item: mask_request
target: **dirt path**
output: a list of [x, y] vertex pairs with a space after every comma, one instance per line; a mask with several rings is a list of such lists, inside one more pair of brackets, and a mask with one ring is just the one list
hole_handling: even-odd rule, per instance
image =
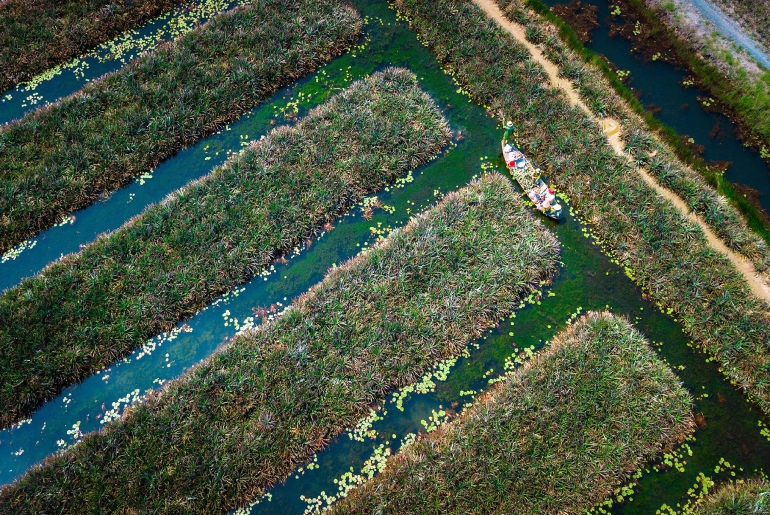
[[[532, 56], [545, 70], [551, 82], [565, 93], [572, 104], [580, 107], [592, 119], [605, 129], [608, 134], [608, 141], [617, 154], [633, 161], [630, 155], [625, 152], [621, 140], [617, 122], [609, 118], [601, 119], [596, 118], [583, 102], [569, 81], [558, 76], [558, 68], [544, 57], [539, 48], [527, 41], [524, 28], [506, 18], [494, 0], [473, 0], [476, 5], [527, 48]], [[770, 303], [770, 287], [759, 277], [751, 263], [728, 248], [702, 219], [690, 210], [686, 204], [678, 195], [660, 186], [654, 178], [642, 168], [637, 167], [637, 171], [646, 183], [662, 196], [669, 200], [682, 214], [701, 227], [710, 246], [715, 250], [726, 256], [743, 275], [755, 295]], [[614, 126], [612, 130], [607, 129]]]

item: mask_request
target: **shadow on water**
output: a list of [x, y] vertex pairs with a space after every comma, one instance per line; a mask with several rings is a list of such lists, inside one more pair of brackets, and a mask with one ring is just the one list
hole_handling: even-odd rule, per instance
[[[770, 212], [770, 170], [758, 152], [744, 146], [736, 133], [736, 128], [725, 114], [705, 110], [702, 104], [709, 97], [695, 86], [687, 86], [682, 83], [692, 78], [687, 71], [665, 60], [666, 55], [654, 61], [650, 60], [645, 61], [638, 53], [633, 51], [634, 43], [621, 36], [610, 37], [611, 24], [624, 25], [619, 16], [613, 16], [610, 11], [613, 6], [609, 0], [582, 0], [583, 5], [596, 6], [599, 26], [591, 34], [592, 41], [585, 46], [604, 56], [620, 70], [631, 72], [624, 83], [636, 91], [642, 104], [654, 108], [656, 118], [675, 129], [680, 134], [692, 138], [695, 143], [705, 147], [702, 157], [707, 161], [728, 161], [732, 163], [725, 173], [725, 178], [730, 182], [747, 186], [760, 192], [759, 202], [766, 211]], [[543, 0], [550, 6], [569, 3], [564, 0]]]
[[[443, 194], [461, 187], [484, 168], [505, 169], [499, 154], [499, 129], [485, 111], [457, 92], [457, 88], [384, 1], [360, 0], [354, 2], [366, 18], [366, 32], [360, 46], [284, 93], [276, 107], [303, 113], [307, 107], [361, 77], [389, 65], [404, 65], [416, 73], [422, 85], [439, 102], [458, 137], [445, 154], [376, 195], [384, 208], [376, 210], [373, 219], [365, 221], [358, 206], [339, 220], [334, 228], [291, 257], [287, 264], [279, 264], [217, 301], [169, 334], [154, 339], [126, 360], [69, 389], [35, 413], [28, 422], [0, 433], [0, 483], [9, 482], [58, 448], [71, 445], [82, 433], [98, 429], [103, 419], [119, 415], [123, 408], [159, 383], [178, 376], [255, 319], [255, 308], [284, 307], [324, 276], [328, 268], [346, 260], [393, 227], [404, 225], [411, 215], [433, 204]], [[538, 350], [559, 331], [574, 313], [606, 308], [628, 317], [656, 346], [693, 395], [700, 428], [682, 453], [683, 471], [666, 466], [657, 472], [651, 463], [635, 487], [632, 502], [616, 503], [612, 512], [652, 513], [664, 503], [673, 506], [686, 502], [700, 472], [717, 480], [734, 472], [739, 478], [770, 462], [770, 444], [760, 433], [760, 413], [720, 375], [717, 366], [691, 347], [676, 321], [659, 311], [585, 233], [570, 212], [560, 224], [546, 221], [562, 243], [562, 270], [540, 300], [528, 304], [472, 345], [468, 356], [433, 376], [434, 390], [404, 396], [402, 413], [390, 396], [378, 420], [356, 432], [357, 441], [344, 434], [317, 456], [312, 466], [297, 471], [252, 509], [252, 513], [298, 514], [324, 506], [324, 495], [336, 496], [339, 488], [369, 474], [388, 451], [396, 453], [403, 439], [433, 423], [432, 415], [442, 420], [471, 400], [471, 391], [479, 391], [502, 372], [515, 351]], [[271, 107], [241, 124], [262, 117], [263, 128], [268, 128]], [[723, 458], [736, 468], [716, 474], [714, 470]], [[248, 129], [250, 138], [261, 133], [251, 128], [237, 131], [234, 123], [233, 134], [239, 137]]]

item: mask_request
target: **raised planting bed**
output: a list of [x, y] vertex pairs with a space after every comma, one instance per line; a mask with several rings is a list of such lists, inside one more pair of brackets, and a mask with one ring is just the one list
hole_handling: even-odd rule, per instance
[[14, 513], [126, 513], [136, 511], [159, 513], [217, 513], [248, 502], [285, 477], [338, 434], [369, 414], [372, 404], [383, 400], [389, 391], [414, 382], [438, 361], [458, 354], [500, 318], [509, 314], [556, 272], [559, 254], [557, 241], [518, 196], [507, 179], [495, 174], [483, 177], [445, 199], [357, 257], [330, 271], [324, 280], [294, 302], [278, 319], [236, 337], [211, 357], [98, 432], [85, 436], [77, 445], [39, 466], [0, 492], [0, 505]]
[[609, 496], [634, 471], [659, 452], [672, 449], [694, 428], [690, 396], [667, 365], [657, 356], [643, 336], [628, 322], [608, 313], [590, 313], [556, 336], [552, 343], [516, 371], [508, 374], [455, 420], [422, 437], [389, 459], [382, 473], [353, 491], [331, 509], [331, 514], [484, 514], [583, 513]]
[[389, 69], [357, 83], [314, 110], [293, 128], [278, 128], [205, 177], [186, 186], [108, 236], [101, 237], [78, 254], [69, 255], [0, 296], [0, 423], [5, 426], [26, 414], [66, 386], [84, 378], [142, 345], [148, 338], [170, 329], [179, 321], [191, 316], [217, 296], [240, 284], [304, 240], [320, 232], [322, 226], [367, 195], [431, 159], [449, 142], [450, 129], [432, 99], [420, 90], [416, 78], [407, 70]]
[[41, 109], [0, 129], [0, 253], [55, 223], [61, 217], [122, 186], [184, 148], [223, 127], [279, 89], [312, 71], [357, 41], [363, 25], [356, 11], [337, 0], [266, 0], [222, 14], [171, 43], [159, 46], [154, 52], [101, 79], [55, 105]]
[[[617, 77], [603, 58], [582, 46], [570, 28], [536, 0], [496, 0], [509, 19], [526, 27], [528, 40], [542, 49], [546, 57], [558, 67], [559, 75], [570, 80], [585, 103], [598, 118], [609, 116], [619, 122], [625, 150], [663, 186], [679, 195], [691, 210], [701, 216], [729, 248], [749, 259], [757, 271], [767, 273], [770, 268], [770, 252], [767, 245], [770, 240], [770, 228], [765, 226], [756, 210], [717, 172], [694, 158], [674, 130], [666, 127], [645, 110], [633, 94]], [[528, 9], [530, 5], [535, 5], [544, 17], [539, 17]], [[680, 155], [688, 164], [683, 163], [676, 154]]]
[[687, 507], [684, 513], [688, 515], [765, 515], [770, 514], [770, 485], [764, 477], [738, 483], [729, 483], [718, 487], [715, 491], [699, 501], [692, 507]]
[[530, 57], [528, 51], [469, 0], [397, 0], [396, 5], [408, 17], [413, 28], [470, 97], [497, 115], [499, 120], [516, 119], [520, 142], [527, 153], [536, 156], [551, 181], [570, 198], [571, 208], [576, 208], [605, 248], [625, 268], [628, 275], [649, 294], [659, 307], [677, 318], [693, 341], [715, 357], [727, 377], [746, 392], [769, 415], [770, 410], [770, 317], [767, 304], [753, 295], [743, 277], [728, 260], [709, 246], [700, 228], [678, 212], [676, 208], [647, 185], [630, 163], [616, 155], [598, 126], [578, 109], [571, 107], [561, 92], [551, 87], [543, 70]]
[[185, 0], [91, 0], [87, 1], [29, 0], [7, 0], [0, 3], [0, 91], [4, 91], [21, 82], [28, 81], [36, 75], [76, 57], [127, 30], [139, 27], [145, 22], [166, 12]]

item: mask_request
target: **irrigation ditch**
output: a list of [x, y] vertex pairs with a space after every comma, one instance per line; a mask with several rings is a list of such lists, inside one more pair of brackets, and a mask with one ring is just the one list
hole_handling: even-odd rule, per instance
[[[560, 225], [548, 224], [562, 246], [562, 265], [553, 285], [471, 346], [467, 356], [437, 367], [429, 381], [389, 398], [382, 409], [349, 436], [343, 435], [294, 474], [250, 509], [254, 513], [301, 513], [314, 510], [375, 470], [385, 454], [397, 452], [403, 438], [435, 427], [488, 385], [490, 379], [538, 350], [581, 311], [607, 309], [628, 317], [655, 346], [695, 398], [696, 431], [692, 440], [672, 454], [647, 466], [601, 510], [617, 513], [651, 513], [665, 505], [674, 508], [698, 495], [709, 482], [750, 476], [770, 462], [770, 445], [761, 411], [725, 380], [713, 358], [695, 349], [670, 311], [667, 315], [627, 276], [634, 274], [609, 257], [581, 219], [586, 210], [565, 199], [571, 210]], [[450, 151], [406, 177], [395, 187], [376, 194], [335, 223], [336, 227], [301, 249], [285, 263], [277, 263], [171, 332], [149, 341], [144, 349], [75, 386], [47, 404], [22, 425], [0, 432], [0, 469], [2, 482], [9, 482], [45, 456], [80, 439], [83, 433], [102, 427], [100, 420], [116, 418], [124, 407], [161, 382], [167, 381], [202, 359], [244, 325], [268, 318], [323, 277], [326, 270], [350, 257], [390, 228], [403, 225], [411, 216], [467, 182], [485, 169], [505, 171], [499, 159], [499, 122], [467, 98], [464, 88], [445, 72], [408, 27], [384, 2], [357, 1], [356, 6], [366, 21], [362, 46], [335, 60], [288, 92], [300, 110], [313, 103], [299, 93], [324, 91], [329, 83], [338, 87], [388, 65], [406, 66], [416, 73], [422, 86], [439, 102], [457, 137]], [[531, 152], [537, 163], [546, 163], [547, 149]]]
[[[187, 185], [107, 237], [99, 239], [79, 253], [67, 257], [0, 296], [0, 369], [0, 397], [5, 408], [0, 416], [0, 425], [13, 424], [52, 396], [141, 346], [146, 339], [171, 328], [180, 320], [186, 319], [219, 295], [249, 279], [255, 273], [312, 236], [364, 196], [393, 182], [399, 175], [434, 158], [449, 141], [451, 133], [433, 101], [419, 89], [415, 79], [405, 70], [386, 69], [353, 85], [314, 110], [296, 126], [277, 128], [204, 178]], [[314, 166], [308, 170], [306, 156], [314, 155]]]
[[132, 218], [186, 184], [202, 177], [234, 155], [240, 152], [252, 141], [260, 138], [279, 125], [291, 125], [313, 108], [350, 83], [352, 79], [351, 73], [333, 74], [325, 67], [322, 72], [306, 77], [277, 91], [261, 104], [196, 144], [186, 148], [137, 178], [129, 184], [85, 208], [67, 215], [57, 224], [24, 241], [0, 257], [0, 291], [13, 287], [23, 279], [34, 275], [64, 255], [78, 251], [102, 234], [116, 230]]
[[115, 72], [134, 59], [156, 48], [161, 44], [189, 32], [207, 21], [211, 17], [240, 5], [244, 5], [250, 0], [192, 0], [181, 5], [158, 17], [151, 19], [139, 27], [126, 31], [86, 52], [56, 66], [49, 68], [10, 89], [0, 91], [0, 125], [22, 117], [27, 113], [39, 107], [53, 103], [66, 96], [79, 90], [88, 83], [108, 73]]
[[[754, 107], [744, 107], [753, 103], [751, 88], [745, 83], [727, 84], [721, 73], [708, 64], [683, 42], [665, 34], [666, 30], [653, 12], [637, 0], [610, 2], [603, 0], [589, 0], [581, 3], [581, 16], [568, 16], [562, 20], [547, 11], [549, 7], [572, 13], [577, 5], [555, 0], [530, 0], [529, 5], [542, 14], [563, 25], [559, 31], [573, 49], [599, 68], [616, 89], [676, 151], [680, 158], [697, 168], [712, 185], [738, 205], [756, 228], [767, 234], [768, 229], [767, 210], [770, 206], [770, 171], [760, 137], [752, 136], [748, 126], [764, 126], [765, 94], [759, 96]], [[566, 28], [577, 28], [578, 33], [587, 29], [580, 21], [588, 11], [595, 12], [596, 23], [590, 31], [591, 41], [574, 41]], [[750, 111], [742, 118], [735, 114], [731, 102]]]
[[[297, 299], [278, 320], [240, 335], [178, 381], [174, 381], [101, 432], [85, 436], [77, 446], [49, 460], [0, 493], [2, 504], [20, 514], [60, 511], [119, 512], [129, 510], [167, 512], [180, 508], [195, 513], [221, 512], [283, 479], [291, 470], [370, 410], [370, 405], [395, 388], [416, 380], [438, 360], [452, 357], [551, 278], [557, 267], [558, 243], [503, 176], [490, 174], [455, 192], [359, 256], [330, 271], [322, 282]], [[409, 72], [386, 70], [371, 81], [402, 80]], [[363, 89], [360, 81], [348, 91]]]
[[[546, 38], [537, 35], [542, 26], [533, 19], [527, 19], [526, 24], [513, 24], [491, 0], [476, 0], [476, 4], [522, 44], [526, 46], [534, 61], [543, 67], [551, 83], [565, 94], [572, 105], [577, 107], [607, 133], [607, 141], [617, 155], [635, 164], [635, 170], [649, 187], [676, 207], [679, 212], [702, 230], [710, 247], [727, 257], [735, 268], [740, 271], [753, 294], [770, 304], [770, 288], [766, 271], [770, 263], [770, 254], [765, 243], [748, 229], [739, 213], [732, 209], [691, 170], [677, 165], [676, 159], [649, 133], [645, 131], [641, 120], [635, 119], [629, 111], [623, 112], [622, 100], [610, 97], [596, 98], [597, 92], [602, 86], [601, 81], [586, 87], [584, 79], [578, 88], [562, 76], [570, 77], [570, 71], [582, 79], [580, 63], [563, 48], [558, 45], [556, 38], [552, 36], [545, 45], [550, 55], [547, 59], [535, 42]], [[648, 170], [644, 165], [652, 161], [655, 156], [659, 158]], [[507, 10], [515, 8], [517, 4], [507, 3]], [[548, 59], [558, 58], [559, 67]], [[583, 102], [593, 102], [591, 108]], [[612, 116], [607, 116], [607, 111], [613, 111]], [[518, 12], [525, 6], [520, 4]]]
[[0, 71], [0, 92], [7, 89], [63, 62], [75, 57], [122, 32], [133, 28], [172, 9], [184, 0], [165, 0], [158, 2], [115, 2], [106, 8], [99, 2], [53, 2], [40, 1], [32, 3], [18, 0], [8, 0], [0, 4], [0, 62], [4, 63]]
[[333, 506], [330, 514], [375, 513], [389, 514], [408, 513], [438, 514], [501, 513], [515, 514], [550, 513], [584, 513], [611, 496], [620, 478], [627, 478], [647, 461], [682, 444], [695, 425], [691, 411], [691, 397], [668, 366], [657, 357], [650, 344], [628, 322], [609, 313], [588, 312], [555, 337], [549, 345], [491, 387], [450, 423], [444, 424], [389, 459], [382, 472]]
[[299, 25], [293, 22], [309, 6], [299, 3], [290, 8], [277, 2], [262, 2], [240, 7], [215, 17], [206, 24], [86, 87], [55, 105], [46, 106], [0, 129], [0, 193], [0, 250], [7, 251], [76, 210], [121, 187], [184, 148], [213, 133], [258, 104], [281, 87], [294, 82], [349, 48], [360, 36], [360, 21], [352, 9], [337, 3], [314, 3], [318, 17]]

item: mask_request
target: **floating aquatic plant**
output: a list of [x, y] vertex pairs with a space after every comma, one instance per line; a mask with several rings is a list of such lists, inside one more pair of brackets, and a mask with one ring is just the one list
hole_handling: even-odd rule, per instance
[[420, 89], [415, 77], [405, 70], [388, 69], [352, 86], [310, 113], [293, 128], [280, 127], [207, 176], [182, 188], [108, 236], [101, 237], [78, 254], [70, 255], [0, 295], [0, 425], [11, 423], [60, 391], [140, 347], [155, 347], [146, 340], [169, 330], [219, 296], [258, 274], [266, 280], [275, 259], [295, 251], [304, 240], [321, 232], [322, 227], [367, 196], [435, 156], [450, 139], [450, 129], [433, 100]]
[[156, 0], [112, 1], [108, 6], [98, 1], [83, 2], [75, 0], [40, 0], [33, 2], [21, 0], [7, 0], [0, 3], [0, 91], [4, 91], [41, 73], [79, 55], [126, 30], [139, 26], [144, 22], [172, 9], [176, 5], [187, 0]]
[[[389, 392], [415, 381], [442, 359], [455, 356], [519, 305], [521, 299], [550, 279], [558, 267], [558, 242], [522, 202], [506, 178], [491, 174], [444, 198], [439, 205], [416, 217], [365, 253], [331, 270], [324, 280], [294, 302], [280, 318], [234, 338], [181, 378], [170, 382], [97, 433], [86, 434], [78, 444], [0, 490], [0, 505], [19, 515], [54, 510], [59, 513], [150, 511], [169, 514], [179, 509], [197, 513], [217, 513], [252, 501], [308, 460], [336, 436], [370, 414], [372, 405], [383, 402]], [[395, 106], [385, 112], [393, 119]], [[330, 117], [341, 112], [324, 110]], [[393, 104], [407, 104], [399, 97]]]
[[679, 444], [694, 427], [689, 393], [636, 329], [629, 322], [609, 314], [590, 313], [558, 335], [551, 344], [505, 377], [451, 423], [440, 425], [389, 460], [379, 475], [352, 491], [329, 511], [332, 515], [413, 513], [432, 514], [504, 513], [509, 514], [556, 513], [582, 513], [614, 492], [621, 482], [648, 459]]
[[218, 15], [204, 25], [134, 61], [115, 73], [101, 78], [58, 103], [36, 111], [0, 129], [0, 253], [53, 224], [57, 219], [96, 200], [102, 194], [119, 188], [178, 152], [220, 129], [282, 87], [289, 84], [328, 61], [358, 40], [362, 23], [355, 10], [335, 0], [265, 0]]

